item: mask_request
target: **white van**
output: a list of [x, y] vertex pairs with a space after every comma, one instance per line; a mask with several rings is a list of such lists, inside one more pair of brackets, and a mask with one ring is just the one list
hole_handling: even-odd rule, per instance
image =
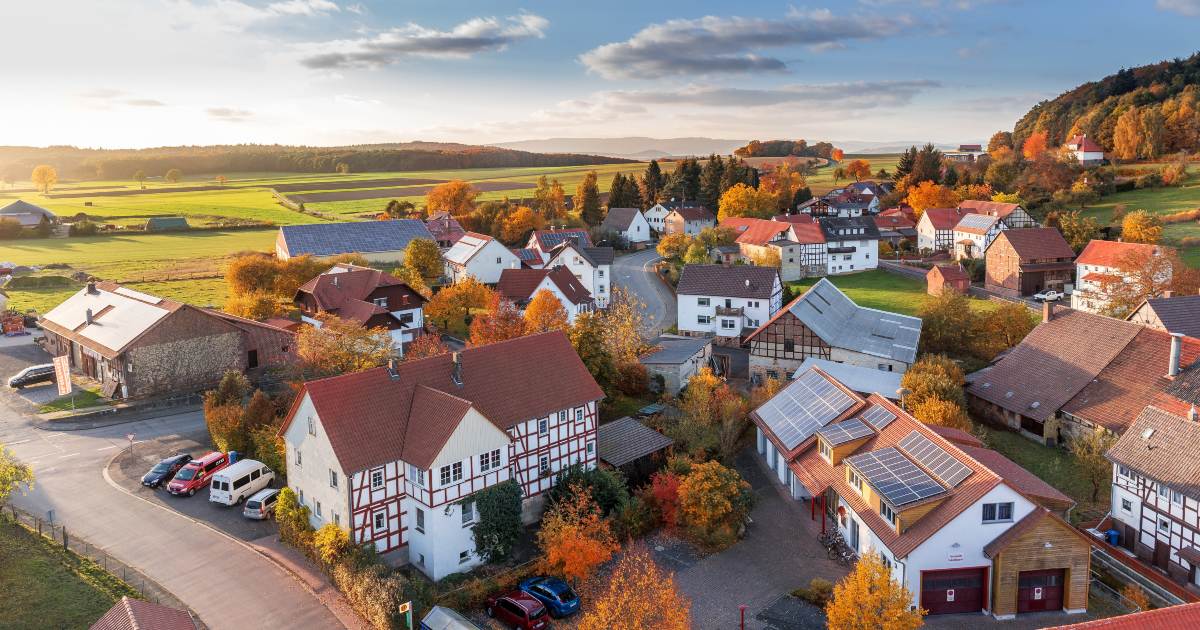
[[211, 481], [208, 500], [226, 505], [233, 505], [239, 503], [260, 490], [269, 486], [274, 479], [274, 472], [259, 461], [247, 459], [237, 462], [213, 474]]

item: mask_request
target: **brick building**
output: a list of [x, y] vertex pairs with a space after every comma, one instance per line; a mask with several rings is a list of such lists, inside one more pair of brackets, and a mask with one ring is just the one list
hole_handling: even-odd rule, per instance
[[985, 251], [986, 268], [985, 277], [985, 288], [1009, 297], [1025, 297], [1047, 290], [1066, 291], [1068, 285], [1073, 284], [1075, 252], [1056, 228], [1023, 228], [1004, 230], [997, 235]]

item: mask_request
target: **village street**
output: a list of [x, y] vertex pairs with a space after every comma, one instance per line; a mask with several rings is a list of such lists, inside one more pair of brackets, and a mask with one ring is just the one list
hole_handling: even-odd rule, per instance
[[643, 314], [647, 328], [646, 337], [651, 338], [676, 324], [676, 298], [666, 286], [655, 275], [653, 264], [662, 258], [651, 248], [635, 253], [616, 257], [613, 264], [614, 285], [624, 288], [644, 303], [645, 307]]

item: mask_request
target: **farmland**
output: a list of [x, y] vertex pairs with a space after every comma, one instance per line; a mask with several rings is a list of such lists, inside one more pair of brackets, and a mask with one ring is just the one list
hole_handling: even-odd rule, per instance
[[[1183, 186], [1140, 189], [1118, 193], [1104, 197], [1097, 203], [1089, 207], [1082, 213], [1086, 216], [1094, 217], [1103, 225], [1107, 225], [1111, 218], [1113, 210], [1117, 205], [1124, 205], [1127, 211], [1143, 209], [1154, 214], [1169, 214], [1180, 211], [1200, 208], [1200, 178], [1193, 175], [1193, 179]], [[1200, 222], [1164, 225], [1164, 241], [1168, 244], [1177, 244], [1181, 239], [1189, 237], [1195, 238], [1200, 237]], [[1191, 267], [1200, 267], [1200, 248], [1191, 247], [1180, 252]]]

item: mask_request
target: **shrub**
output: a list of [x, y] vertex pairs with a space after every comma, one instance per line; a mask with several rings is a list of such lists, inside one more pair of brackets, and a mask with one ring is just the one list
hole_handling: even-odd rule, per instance
[[1200, 247], [1200, 237], [1185, 237], [1180, 239], [1178, 243], [1181, 248]]
[[810, 582], [808, 586], [798, 588], [792, 591], [792, 595], [796, 597], [804, 600], [813, 605], [824, 609], [825, 607], [832, 598], [833, 588], [833, 583], [822, 578], [813, 578]]
[[428, 607], [429, 598], [423, 598], [419, 607], [414, 594], [414, 586], [400, 574], [380, 564], [371, 564], [361, 568], [357, 568], [347, 563], [340, 563], [332, 569], [331, 576], [335, 585], [354, 609], [373, 627], [382, 630], [403, 627], [403, 614], [399, 612], [400, 606], [411, 599], [416, 609]]
[[23, 229], [20, 223], [14, 219], [2, 218], [0, 221], [0, 239], [16, 239], [21, 237]]
[[716, 550], [723, 549], [735, 543], [741, 534], [746, 517], [753, 506], [754, 496], [748, 485], [735, 470], [726, 467], [715, 461], [707, 461], [693, 466], [691, 472], [679, 483], [679, 512], [681, 522], [690, 539], [701, 546]]
[[679, 495], [680, 476], [670, 471], [660, 471], [653, 476], [647, 492], [647, 497], [656, 511], [661, 523], [667, 527], [672, 528], [676, 527], [678, 523]]
[[300, 504], [294, 491], [289, 487], [284, 487], [281, 491], [275, 507], [275, 517], [279, 528], [281, 540], [307, 552], [312, 536], [312, 528], [309, 521], [309, 508]]
[[471, 495], [478, 512], [479, 521], [472, 529], [477, 554], [488, 563], [507, 559], [523, 532], [521, 517], [521, 486], [511, 479]]
[[630, 498], [624, 475], [618, 471], [597, 468], [586, 471], [581, 465], [575, 464], [559, 472], [554, 485], [546, 494], [548, 504], [555, 504], [571, 496], [573, 486], [582, 485], [600, 508], [603, 515], [608, 515]]
[[628, 396], [635, 397], [647, 394], [649, 381], [648, 372], [643, 364], [631, 362], [618, 366], [615, 386], [622, 393]]
[[1160, 219], [1163, 224], [1173, 224], [1194, 222], [1200, 220], [1200, 208], [1196, 209], [1180, 211], [1175, 213], [1160, 216]]
[[328, 565], [332, 565], [342, 559], [349, 550], [351, 545], [348, 533], [333, 523], [326, 523], [313, 535], [313, 550], [317, 557]]
[[85, 218], [70, 225], [68, 229], [68, 235], [73, 237], [86, 236], [92, 236], [98, 233], [100, 227], [95, 223]]
[[655, 528], [659, 522], [654, 506], [640, 495], [633, 495], [614, 512], [614, 534], [621, 540], [630, 540], [643, 537]]

